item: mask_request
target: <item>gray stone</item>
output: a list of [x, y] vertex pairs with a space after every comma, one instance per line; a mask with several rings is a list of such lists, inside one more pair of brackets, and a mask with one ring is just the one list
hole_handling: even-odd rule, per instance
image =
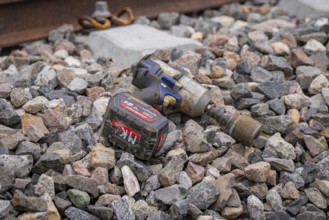
[[3, 99], [0, 99], [0, 123], [4, 125], [9, 126], [14, 125], [20, 122], [21, 120], [20, 116], [16, 113], [10, 104]]
[[62, 172], [65, 164], [64, 159], [59, 155], [55, 153], [44, 153], [33, 167], [32, 170], [33, 173], [40, 174], [44, 173], [50, 169], [52, 169], [59, 172]]
[[204, 181], [199, 183], [190, 189], [189, 189], [187, 193], [187, 197], [186, 197], [188, 201], [198, 207], [199, 209], [204, 210], [206, 209], [212, 204], [216, 201], [219, 194], [219, 192], [216, 186], [212, 182], [208, 181]]
[[34, 161], [38, 161], [41, 155], [41, 149], [38, 145], [28, 141], [22, 141], [18, 146], [15, 152], [17, 156], [18, 155], [24, 155], [28, 154], [32, 155]]
[[64, 163], [68, 163], [72, 161], [71, 155], [72, 156], [70, 149], [60, 142], [55, 142], [48, 148], [46, 153], [54, 153], [59, 155], [63, 158], [64, 162]]
[[232, 192], [233, 192], [227, 203], [227, 206], [232, 207], [240, 207], [241, 205], [241, 201], [239, 195], [235, 189], [233, 189]]
[[189, 203], [187, 199], [183, 200], [181, 200], [176, 202], [172, 204], [169, 210], [170, 211], [170, 215], [176, 219], [182, 219], [187, 215], [188, 209], [188, 203]]
[[147, 218], [148, 214], [150, 211], [150, 209], [147, 202], [144, 200], [138, 200], [134, 205], [134, 212], [136, 220], [143, 220]]
[[229, 159], [230, 159], [231, 163], [231, 166], [236, 167], [243, 170], [245, 167], [249, 165], [249, 163], [247, 159], [245, 158], [240, 154], [231, 150], [232, 151], [228, 151], [224, 156], [225, 157]]
[[[64, 145], [71, 150], [72, 154], [75, 154], [81, 151], [82, 149], [82, 142], [80, 138], [72, 131], [63, 131], [65, 132], [60, 132], [58, 136], [58, 142], [60, 142]], [[50, 145], [52, 144], [47, 144]]]
[[269, 106], [267, 103], [258, 103], [260, 104], [256, 104], [252, 106], [251, 105], [250, 111], [251, 109], [251, 112], [258, 116], [261, 116], [266, 115], [270, 113]]
[[287, 212], [281, 211], [275, 211], [277, 212], [272, 212], [269, 216], [268, 215], [266, 219], [269, 220], [289, 220], [290, 218], [289, 214], [285, 213]]
[[98, 217], [102, 220], [111, 220], [113, 215], [113, 209], [109, 207], [97, 207], [93, 205], [89, 205], [87, 209], [88, 209], [89, 212]]
[[65, 216], [69, 218], [71, 220], [82, 220], [80, 219], [89, 220], [99, 220], [99, 218], [92, 215], [87, 212], [74, 207], [70, 207], [66, 209], [64, 213], [65, 213]]
[[10, 210], [11, 205], [10, 201], [4, 200], [0, 200], [0, 218], [2, 219], [8, 217]]
[[263, 203], [256, 197], [256, 196], [252, 195], [248, 197], [247, 202], [247, 207], [251, 218], [257, 220], [265, 220], [264, 207]]
[[327, 218], [325, 214], [321, 212], [310, 211], [306, 211], [302, 213], [301, 213], [296, 216], [296, 220], [326, 220]]
[[184, 165], [187, 160], [187, 156], [186, 152], [182, 149], [178, 149], [176, 150], [171, 150], [167, 155], [167, 156], [169, 160], [168, 162], [163, 169], [159, 172], [158, 177], [159, 181], [162, 186], [169, 186], [173, 185], [176, 181], [180, 173], [183, 169]]
[[84, 146], [92, 145], [92, 146], [96, 144], [96, 143], [93, 132], [92, 128], [86, 123], [83, 124], [78, 126], [77, 126], [74, 131], [77, 136], [82, 140]]
[[162, 203], [168, 205], [170, 205], [176, 202], [184, 199], [186, 195], [187, 191], [187, 189], [186, 188], [176, 184], [175, 185], [168, 187], [162, 188], [155, 191], [155, 198]]
[[273, 167], [277, 170], [279, 171], [283, 170], [291, 172], [294, 172], [295, 168], [295, 165], [293, 160], [291, 159], [281, 159], [273, 157], [268, 157], [263, 159], [266, 161]]
[[30, 155], [14, 156], [16, 155], [0, 155], [0, 167], [2, 167], [2, 168], [14, 171], [16, 177], [26, 177], [30, 172], [33, 166], [33, 157]]
[[300, 66], [296, 68], [296, 76], [297, 74], [296, 80], [300, 85], [303, 90], [308, 89], [310, 85], [313, 80], [314, 79], [322, 73], [320, 69], [315, 67], [307, 66]]
[[213, 149], [210, 151], [203, 153], [197, 153], [193, 154], [189, 157], [189, 161], [191, 161], [195, 163], [199, 164], [203, 166], [205, 166], [210, 163], [218, 157], [222, 156], [228, 149], [228, 147], [224, 146], [221, 147], [217, 149]]
[[329, 80], [324, 75], [320, 75], [316, 77], [315, 77], [311, 83], [308, 89], [309, 93], [312, 94], [317, 94], [322, 92], [320, 91], [324, 88], [328, 88], [329, 86]]
[[4, 98], [5, 99], [9, 97], [12, 90], [12, 85], [10, 84], [0, 84], [0, 98]]
[[316, 32], [314, 33], [304, 34], [300, 36], [299, 35], [299, 40], [305, 43], [312, 39], [316, 40], [323, 44], [325, 44], [327, 40], [327, 34], [324, 32]]
[[295, 150], [293, 145], [287, 142], [281, 137], [280, 133], [276, 133], [271, 137], [269, 138], [266, 144], [266, 148], [272, 151], [272, 152], [276, 152], [276, 153], [279, 158], [286, 159], [295, 159], [296, 157]]
[[184, 25], [175, 25], [170, 27], [170, 30], [174, 36], [179, 37], [183, 37], [188, 38], [194, 33], [194, 29], [191, 27]]
[[125, 165], [121, 168], [121, 172], [123, 177], [124, 187], [127, 194], [132, 197], [137, 193], [140, 191], [140, 186], [138, 181], [136, 177], [132, 171], [129, 167]]
[[326, 104], [328, 105], [329, 103], [329, 88], [323, 88], [321, 92]]
[[66, 87], [67, 87], [74, 78], [80, 78], [85, 79], [88, 74], [87, 70], [80, 68], [67, 67], [63, 67], [59, 66], [61, 67], [56, 68], [56, 74], [58, 81], [59, 79], [60, 84]]
[[71, 202], [78, 208], [83, 210], [86, 209], [90, 202], [90, 198], [88, 194], [88, 193], [79, 190], [73, 189], [71, 189], [67, 191], [67, 194]]
[[300, 0], [294, 1], [296, 0], [287, 0], [285, 1], [280, 1], [280, 2], [279, 6], [289, 13], [289, 15], [295, 15], [301, 18], [309, 17], [310, 18], [316, 18], [327, 15], [329, 11], [329, 3], [325, 0], [318, 0], [314, 1], [306, 0]]
[[182, 131], [180, 130], [175, 130], [169, 133], [168, 133], [167, 137], [161, 149], [157, 152], [156, 152], [155, 156], [159, 156], [164, 154], [168, 152], [175, 144], [182, 135]]
[[284, 115], [286, 112], [286, 107], [282, 101], [280, 99], [276, 98], [274, 99], [273, 99], [269, 101], [268, 102], [270, 109], [276, 113], [276, 114], [280, 115]]
[[286, 211], [291, 215], [295, 216], [299, 211], [301, 207], [307, 203], [308, 199], [307, 200], [306, 196], [301, 196], [300, 198], [290, 203], [287, 207]]
[[270, 134], [273, 134], [277, 132], [281, 133], [285, 133], [287, 131], [292, 127], [293, 123], [291, 117], [288, 115], [282, 115], [278, 116], [264, 116], [256, 119], [263, 124], [263, 132]]
[[87, 192], [92, 195], [92, 198], [96, 197], [99, 195], [99, 191], [97, 187], [99, 184], [97, 181], [97, 180], [90, 178], [82, 176], [76, 175], [70, 175], [72, 176], [67, 176], [66, 179], [67, 184], [75, 189]]
[[24, 50], [30, 54], [31, 55], [40, 55], [44, 52], [46, 51], [50, 53], [52, 53], [52, 51], [51, 46], [41, 41], [38, 41], [31, 43], [24, 47]]
[[11, 101], [11, 102], [15, 107], [19, 107], [23, 105], [28, 101], [32, 99], [32, 96], [29, 91], [21, 88], [16, 88], [14, 89], [13, 89], [10, 95]]
[[268, 70], [277, 71], [275, 70], [281, 71], [287, 75], [289, 76], [290, 75], [293, 73], [293, 68], [286, 58], [282, 57], [275, 56], [271, 55], [269, 55], [268, 63], [267, 63], [266, 67]]
[[65, 108], [63, 112], [71, 119], [71, 123], [74, 124], [79, 123], [81, 121], [82, 113], [82, 106], [78, 104], [75, 103], [70, 106]]
[[40, 197], [26, 196], [25, 194], [18, 190], [16, 190], [13, 197], [12, 201], [13, 207], [17, 210], [23, 211], [38, 212], [42, 212], [47, 210], [46, 200], [44, 198]]
[[203, 128], [197, 123], [193, 120], [188, 120], [190, 121], [187, 121], [183, 129], [183, 138], [188, 150], [189, 151], [193, 153], [198, 153], [210, 151], [211, 147], [209, 143], [207, 143], [206, 136], [206, 135]]
[[271, 206], [274, 211], [279, 211], [283, 210], [282, 199], [276, 188], [277, 187], [273, 187], [270, 191], [269, 189], [267, 196], [266, 194], [266, 199], [267, 203]]
[[327, 202], [325, 198], [319, 190], [315, 188], [308, 188], [303, 191], [305, 192], [308, 199], [315, 205], [319, 208], [322, 209], [326, 209], [328, 206]]
[[175, 12], [163, 12], [158, 15], [157, 20], [159, 24], [162, 29], [169, 29], [169, 28], [177, 23], [179, 18], [179, 13]]
[[190, 215], [193, 219], [197, 219], [199, 215], [200, 216], [203, 213], [197, 206], [192, 203], [189, 203], [188, 206], [188, 211], [189, 217]]
[[319, 170], [317, 178], [325, 180], [329, 180], [329, 157], [328, 157], [324, 158], [324, 159], [320, 161], [316, 164]]
[[236, 100], [237, 100], [241, 98], [251, 98], [252, 96], [251, 90], [248, 84], [246, 83], [238, 83], [240, 84], [236, 84], [232, 89], [230, 95]]
[[120, 195], [120, 190], [118, 186], [116, 184], [106, 183], [107, 184], [98, 186], [99, 190], [101, 194], [109, 194]]
[[97, 74], [91, 74], [86, 77], [85, 80], [86, 81], [88, 82], [88, 86], [91, 87], [95, 87], [99, 86], [101, 82], [107, 75], [107, 73], [102, 71], [102, 66], [100, 69], [101, 72], [95, 73]]
[[116, 165], [121, 169], [123, 166], [127, 165], [133, 172], [136, 176], [139, 181], [142, 182], [146, 181], [151, 175], [151, 171], [150, 170], [145, 164], [140, 161], [136, 160], [135, 159], [133, 155], [126, 152], [123, 152], [119, 161], [118, 161]]
[[6, 147], [0, 147], [0, 155], [3, 154], [9, 154], [9, 149]]
[[279, 29], [286, 28], [291, 28], [295, 27], [295, 24], [282, 19], [270, 19], [263, 22], [257, 24], [253, 26], [253, 29], [258, 30], [264, 31], [266, 33], [270, 33], [275, 32]]
[[48, 194], [53, 200], [55, 196], [55, 189], [53, 177], [43, 174], [42, 174], [38, 180], [37, 184], [35, 186], [35, 194], [41, 196]]
[[251, 70], [251, 78], [254, 82], [263, 83], [267, 81], [271, 81], [273, 78], [273, 74], [267, 70], [261, 67], [257, 66]]
[[267, 36], [263, 31], [259, 30], [260, 31], [256, 31], [250, 32], [249, 31], [248, 36], [252, 43], [252, 45], [254, 48], [262, 53], [267, 54], [272, 54], [273, 52], [273, 50], [268, 40], [268, 38]]
[[205, 130], [207, 141], [207, 142], [216, 147], [225, 146], [229, 147], [230, 146], [236, 143], [236, 141], [230, 136], [224, 133], [219, 131], [220, 130], [219, 127], [215, 126], [216, 127], [211, 126], [207, 126], [209, 127]]
[[254, 105], [255, 105], [261, 102], [260, 101], [259, 99], [251, 98], [242, 98], [238, 100], [236, 104], [236, 108], [240, 110], [247, 109]]
[[147, 220], [173, 220], [173, 218], [169, 215], [166, 213], [162, 211], [153, 211], [149, 213]]
[[53, 170], [48, 170], [45, 174], [48, 176], [52, 177], [55, 185], [55, 190], [58, 191], [65, 191], [67, 188], [65, 177], [64, 175], [60, 173]]
[[185, 171], [181, 171], [179, 174], [177, 181], [177, 183], [186, 188], [186, 189], [190, 189], [192, 186], [192, 182], [191, 180]]
[[54, 90], [44, 93], [44, 95], [47, 99], [51, 100], [58, 99], [63, 99], [66, 105], [69, 105], [75, 103], [76, 99], [75, 94], [71, 92], [63, 90]]
[[313, 182], [317, 176], [318, 172], [318, 169], [316, 165], [311, 163], [307, 163], [302, 166], [302, 170], [301, 174], [304, 180], [305, 184], [307, 184]]
[[231, 163], [230, 159], [229, 159], [225, 157], [218, 157], [220, 158], [216, 158], [212, 163], [213, 166], [217, 168], [220, 172], [225, 173], [230, 172], [231, 170]]
[[120, 196], [119, 195], [105, 194], [103, 195], [101, 195], [98, 199], [95, 204], [95, 206], [107, 206], [112, 204], [112, 202], [118, 199], [120, 199]]
[[41, 96], [37, 96], [31, 100], [27, 101], [22, 107], [27, 113], [36, 114], [36, 113], [41, 111], [44, 107], [45, 108], [48, 101], [45, 97]]
[[288, 95], [290, 91], [291, 85], [292, 87], [292, 82], [290, 81], [284, 81], [280, 82], [272, 81], [266, 81], [268, 82], [261, 83], [256, 86], [256, 90], [261, 93], [265, 95], [267, 98], [271, 99], [280, 98], [281, 96]]
[[[177, 48], [185, 51], [194, 49], [202, 45], [198, 42], [190, 39], [175, 37], [151, 27], [143, 25], [134, 24], [126, 27], [122, 27], [111, 29], [104, 31], [93, 32], [89, 37], [87, 42], [96, 58], [103, 57], [112, 58], [115, 62], [129, 65], [141, 59], [145, 54], [149, 54], [158, 49], [166, 49]], [[104, 47], [104, 45], [108, 45], [108, 47]]]
[[82, 108], [82, 116], [85, 117], [89, 116], [92, 113], [93, 101], [91, 98], [83, 96], [78, 96], [77, 99], [77, 104], [79, 104]]
[[305, 184], [304, 180], [301, 175], [300, 175], [297, 173], [290, 173], [282, 171], [280, 174], [280, 177], [279, 182], [285, 184], [290, 181], [294, 182], [298, 190], [300, 188]]
[[12, 170], [5, 168], [0, 167], [0, 176], [1, 174], [0, 183], [0, 192], [3, 192], [11, 188], [12, 188], [13, 185], [15, 180], [15, 172]]
[[156, 175], [152, 175], [151, 177], [146, 180], [148, 181], [146, 181], [144, 186], [144, 190], [149, 193], [152, 191], [154, 191], [158, 189], [159, 187], [160, 189], [160, 184], [158, 180], [158, 176]]
[[317, 156], [318, 155], [324, 151], [328, 150], [328, 146], [326, 141], [324, 137], [323, 137], [319, 139], [314, 138], [314, 137], [309, 135], [305, 135], [304, 137], [304, 141], [306, 146], [310, 152], [313, 157]]
[[46, 65], [38, 74], [36, 79], [34, 82], [35, 84], [40, 86], [44, 85], [48, 85], [52, 88], [54, 88], [58, 85], [58, 81], [56, 75], [56, 71], [50, 66]]
[[79, 94], [85, 93], [84, 92], [88, 85], [87, 81], [86, 81], [83, 79], [77, 77], [75, 78], [69, 83], [67, 87], [70, 91], [75, 92]]
[[201, 60], [201, 55], [195, 52], [190, 51], [186, 51], [182, 56], [170, 63], [171, 66], [174, 67], [185, 68], [185, 69], [190, 71], [192, 75], [197, 75]]
[[329, 195], [329, 181], [325, 180], [322, 180], [316, 179], [315, 182], [319, 189], [324, 195], [328, 197]]
[[92, 113], [87, 117], [86, 121], [95, 132], [99, 127], [100, 127], [103, 120], [102, 115], [98, 114], [100, 113], [94, 112]]
[[0, 135], [1, 137], [7, 135], [16, 134], [16, 130], [0, 124]]
[[114, 212], [117, 218], [118, 219], [135, 220], [135, 215], [133, 212], [132, 208], [129, 203], [127, 197], [123, 197], [123, 198], [116, 200], [112, 202], [112, 206], [114, 210]]

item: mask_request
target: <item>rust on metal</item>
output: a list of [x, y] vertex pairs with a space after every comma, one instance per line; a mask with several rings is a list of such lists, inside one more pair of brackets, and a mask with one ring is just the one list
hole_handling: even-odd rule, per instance
[[243, 115], [240, 111], [236, 111], [233, 113], [228, 112], [223, 108], [215, 106], [209, 105], [206, 110], [209, 115], [210, 116], [215, 119], [224, 130], [228, 134], [241, 143], [247, 146], [251, 146], [254, 140], [259, 136], [261, 132], [262, 124], [254, 119], [246, 115]]
[[[77, 21], [81, 16], [90, 15], [93, 11], [96, 0], [89, 0], [85, 1], [77, 0], [0, 0], [0, 47], [5, 47], [28, 41], [34, 40], [46, 37], [50, 31], [64, 24], [72, 24], [75, 30], [79, 30], [80, 26]], [[143, 0], [138, 1], [134, 0], [118, 0], [108, 1], [109, 9], [114, 15], [118, 13], [127, 6], [131, 8], [136, 16], [144, 16], [153, 17], [162, 12], [169, 12], [173, 11], [184, 12], [189, 12], [201, 10], [208, 8], [214, 8], [226, 3], [240, 2], [243, 0], [179, 0], [165, 1]]]

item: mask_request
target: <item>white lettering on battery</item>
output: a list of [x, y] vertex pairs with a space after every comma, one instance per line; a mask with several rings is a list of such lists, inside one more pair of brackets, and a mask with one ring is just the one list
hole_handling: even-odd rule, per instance
[[136, 136], [135, 135], [132, 139], [132, 133], [131, 131], [128, 138], [128, 142], [132, 142], [130, 143], [135, 144], [136, 140]]
[[121, 132], [120, 137], [122, 137], [123, 139], [127, 139], [126, 138], [128, 135], [128, 131], [126, 131], [122, 126], [122, 134]]
[[[122, 126], [121, 130], [122, 128], [122, 133], [120, 134], [120, 138], [121, 137], [125, 140], [126, 138], [127, 140], [129, 142], [133, 144], [135, 144], [137, 139], [137, 137], [135, 136], [133, 136], [133, 132], [131, 130], [130, 132], [127, 130], [125, 130]], [[129, 136], [128, 136], [128, 132], [129, 132]], [[127, 138], [128, 137], [128, 140]]]

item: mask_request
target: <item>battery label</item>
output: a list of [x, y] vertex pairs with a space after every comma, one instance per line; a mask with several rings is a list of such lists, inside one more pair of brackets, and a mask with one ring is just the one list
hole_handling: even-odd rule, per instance
[[158, 119], [158, 113], [155, 109], [151, 108], [148, 108], [142, 105], [142, 103], [140, 103], [135, 100], [123, 97], [120, 101], [121, 106], [140, 118], [141, 118], [148, 122], [153, 122]]
[[163, 144], [167, 136], [166, 132], [165, 134], [164, 132], [163, 135], [162, 133], [158, 144], [157, 149], [159, 151]]
[[137, 145], [139, 142], [142, 135], [136, 131], [118, 121], [114, 119], [112, 122], [112, 124], [115, 128], [115, 134], [121, 138], [129, 143], [134, 144], [132, 145]]

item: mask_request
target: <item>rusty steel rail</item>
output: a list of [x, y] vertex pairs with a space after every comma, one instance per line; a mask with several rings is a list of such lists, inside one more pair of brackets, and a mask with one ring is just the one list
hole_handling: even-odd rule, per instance
[[[64, 24], [72, 24], [77, 32], [80, 28], [78, 22], [78, 18], [84, 15], [91, 15], [94, 9], [95, 0], [0, 0], [0, 47], [16, 45], [20, 43], [47, 37], [48, 32]], [[184, 12], [189, 12], [201, 10], [208, 8], [214, 8], [226, 3], [239, 2], [243, 0], [177, 0], [165, 1], [143, 0], [117, 0], [111, 1], [107, 0], [109, 5], [109, 10], [114, 14], [118, 12], [123, 8], [128, 6], [133, 9], [135, 16], [143, 16], [153, 17], [162, 12], [169, 12], [173, 11]]]

